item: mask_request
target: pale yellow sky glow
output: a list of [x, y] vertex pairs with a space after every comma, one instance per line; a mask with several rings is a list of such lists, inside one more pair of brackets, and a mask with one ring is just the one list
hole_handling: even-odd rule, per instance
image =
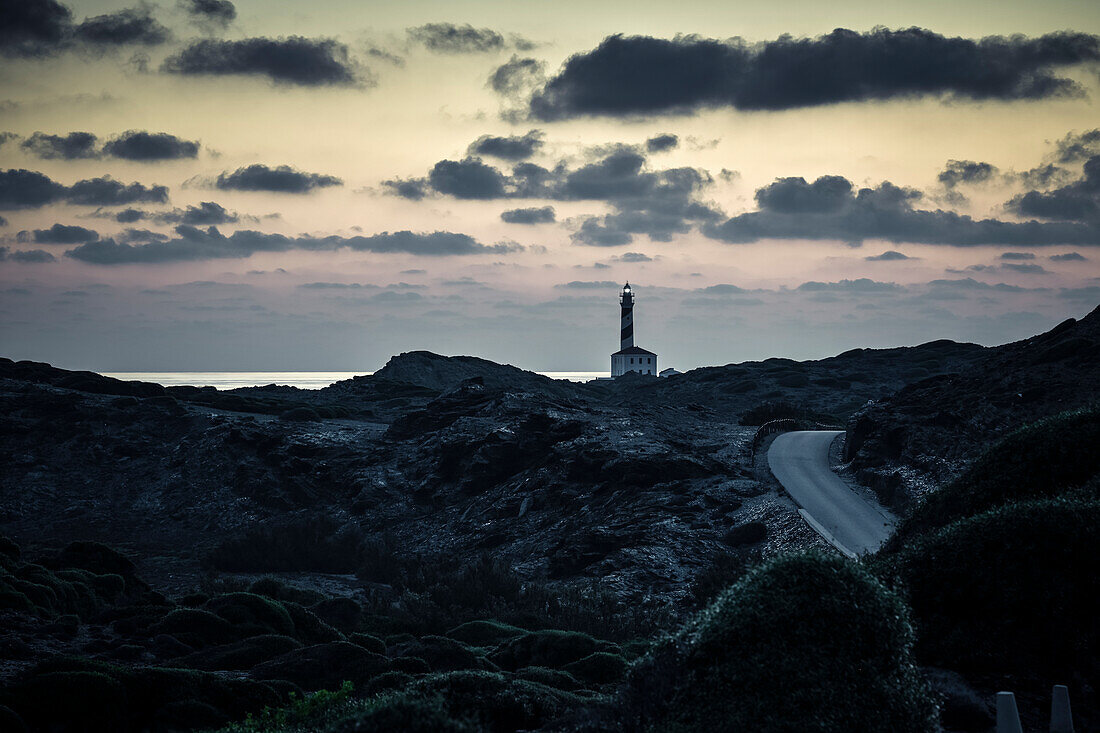
[[[859, 32], [916, 27], [962, 39], [1072, 31], [1100, 48], [1100, 9], [1095, 2], [515, 2], [235, 2], [236, 18], [224, 28], [195, 25], [183, 2], [165, 0], [150, 13], [170, 36], [155, 43], [88, 44], [75, 41], [31, 54], [0, 45], [1, 171], [32, 170], [63, 186], [107, 175], [123, 183], [167, 186], [167, 203], [70, 204], [62, 194], [30, 205], [0, 197], [0, 355], [95, 370], [376, 369], [392, 354], [414, 349], [473, 354], [537, 370], [599, 370], [616, 347], [616, 289], [627, 279], [638, 285], [638, 340], [678, 369], [774, 356], [817, 359], [852, 347], [905, 345], [940, 338], [996, 343], [1021, 338], [1092, 309], [1100, 302], [1100, 220], [1095, 213], [1038, 217], [1036, 226], [1073, 228], [1074, 243], [1047, 233], [1031, 246], [1012, 239], [970, 247], [915, 228], [912, 240], [809, 238], [794, 231], [743, 243], [723, 243], [698, 219], [686, 219], [667, 242], [634, 230], [631, 242], [607, 247], [576, 243], [584, 220], [626, 209], [618, 197], [459, 198], [437, 190], [416, 201], [396, 196], [384, 181], [425, 178], [438, 161], [462, 161], [471, 143], [483, 135], [516, 136], [540, 129], [543, 143], [527, 160], [565, 177], [625, 146], [645, 158], [643, 172], [694, 168], [706, 182], [688, 198], [719, 213], [715, 223], [761, 209], [753, 195], [782, 177], [843, 176], [857, 189], [887, 182], [921, 193], [906, 206], [1016, 224], [1036, 218], [1010, 202], [1027, 191], [1085, 198], [1100, 212], [1100, 189], [1087, 189], [1086, 161], [1100, 158], [1100, 94], [1100, 59], [1093, 57], [1044, 68], [1076, 83], [1077, 94], [974, 99], [938, 91], [756, 111], [728, 103], [628, 114], [565, 115], [555, 120], [524, 118], [534, 84], [509, 100], [489, 87], [489, 75], [514, 56], [543, 63], [544, 79], [561, 78], [563, 63], [575, 54], [588, 54], [612, 34], [770, 42], [784, 34], [812, 39], [840, 27]], [[170, 255], [153, 262], [128, 248], [176, 246], [172, 213], [213, 201], [239, 217], [217, 228], [312, 238], [369, 236], [402, 230], [464, 234], [499, 251], [429, 256], [415, 253], [293, 248], [243, 257]], [[218, 43], [294, 36], [345, 43], [354, 84], [273, 83], [265, 74], [168, 73], [162, 63], [201, 38]], [[163, 160], [45, 157], [30, 144], [34, 134], [94, 133], [98, 146], [130, 130], [164, 133], [201, 144], [197, 156]], [[341, 179], [307, 193], [224, 190], [215, 185], [218, 176], [256, 163]], [[487, 50], [435, 53], [405, 31], [428, 23], [452, 23], [499, 34]], [[51, 242], [33, 233], [57, 224], [82, 227], [124, 245], [129, 260], [96, 261], [77, 252], [81, 242]], [[937, 179], [949, 160], [987, 162], [996, 172], [951, 190]], [[501, 221], [505, 209], [553, 206], [557, 221], [532, 226]], [[74, 22], [134, 5], [105, 1], [67, 2]], [[663, 132], [678, 136], [673, 150], [649, 153], [645, 141]], [[1041, 185], [1021, 174], [1049, 163], [1061, 177]], [[1071, 159], [1059, 155], [1067, 135], [1084, 136], [1083, 151]], [[132, 227], [170, 239], [166, 246], [131, 238]], [[147, 213], [143, 220], [123, 224], [114, 217], [129, 206]], [[480, 156], [505, 174], [519, 161]], [[827, 86], [832, 69], [806, 69]]]

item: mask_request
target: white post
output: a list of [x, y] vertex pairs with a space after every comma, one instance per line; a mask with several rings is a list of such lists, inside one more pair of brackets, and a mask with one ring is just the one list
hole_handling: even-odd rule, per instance
[[1050, 733], [1074, 733], [1070, 703], [1067, 685], [1056, 685], [1053, 687], [1050, 728]]
[[1013, 692], [1002, 691], [997, 693], [996, 700], [996, 733], [1023, 733]]

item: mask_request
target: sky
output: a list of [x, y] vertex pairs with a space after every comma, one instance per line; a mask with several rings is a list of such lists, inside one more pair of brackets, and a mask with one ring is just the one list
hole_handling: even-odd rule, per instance
[[591, 2], [525, 0], [425, 2], [165, 0], [159, 2], [0, 0], [0, 355], [98, 371], [300, 370], [374, 371], [395, 354], [415, 350], [474, 355], [539, 371], [604, 371], [618, 344], [618, 291], [627, 280], [636, 292], [635, 341], [678, 369], [768, 358], [817, 359], [854, 348], [912, 345], [943, 338], [993, 345], [1023, 338], [1093, 310], [1100, 301], [1100, 4], [1085, 0], [1034, 2]]

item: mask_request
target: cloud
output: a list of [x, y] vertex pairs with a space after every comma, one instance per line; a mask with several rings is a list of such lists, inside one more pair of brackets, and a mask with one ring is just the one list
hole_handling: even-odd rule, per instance
[[120, 223], [132, 223], [147, 218], [148, 213], [139, 209], [128, 208], [118, 212], [114, 216], [115, 220]]
[[869, 261], [898, 261], [914, 259], [900, 252], [892, 250], [888, 250], [878, 255], [864, 257], [864, 260]]
[[955, 291], [991, 291], [1017, 293], [1027, 291], [1022, 287], [1003, 283], [989, 284], [969, 278], [962, 279], [941, 279], [930, 281], [927, 286], [936, 290]]
[[211, 29], [218, 28], [223, 29], [228, 27], [237, 17], [236, 9], [233, 3], [228, 0], [181, 0], [181, 4], [190, 16], [192, 21], [204, 28]]
[[554, 288], [561, 289], [589, 290], [594, 289], [603, 289], [616, 288], [620, 287], [619, 283], [614, 281], [572, 281], [565, 283], [554, 284]]
[[254, 164], [246, 167], [242, 167], [231, 173], [223, 172], [216, 179], [215, 186], [222, 190], [265, 191], [300, 194], [307, 193], [319, 188], [344, 185], [342, 179], [327, 175], [303, 172], [286, 165], [272, 168], [262, 164]]
[[371, 284], [353, 283], [323, 282], [311, 282], [298, 285], [297, 287], [304, 289], [326, 290], [367, 289], [375, 289], [379, 287]]
[[542, 207], [522, 208], [507, 210], [501, 213], [501, 218], [504, 222], [516, 224], [531, 224], [552, 223], [556, 221], [555, 209], [551, 206]]
[[694, 36], [679, 36], [671, 40], [640, 36], [609, 36], [594, 50], [569, 57], [560, 72], [530, 99], [530, 113], [538, 119], [551, 120], [590, 115], [630, 116], [688, 112], [702, 108], [729, 107], [747, 110], [779, 110], [845, 102], [929, 96], [978, 100], [1040, 99], [1083, 94], [1077, 82], [1055, 75], [1055, 69], [1100, 61], [1100, 36], [1062, 31], [1035, 38], [993, 36], [977, 40], [944, 36], [919, 28], [892, 30], [878, 28], [864, 34], [841, 28], [821, 37], [797, 39], [786, 35], [772, 42], [751, 45], [738, 39], [725, 42]]
[[311, 39], [298, 36], [284, 38], [253, 38], [231, 41], [208, 39], [192, 41], [188, 46], [165, 60], [161, 67], [164, 72], [186, 75], [241, 75], [264, 76], [276, 83], [303, 86], [352, 85], [359, 81], [355, 68], [349, 60], [347, 46], [332, 39]]
[[859, 278], [854, 280], [848, 279], [832, 282], [808, 281], [798, 286], [796, 290], [803, 292], [842, 292], [858, 294], [877, 293], [888, 293], [901, 291], [903, 287], [896, 283], [875, 281], [867, 278]]
[[163, 233], [151, 231], [147, 229], [127, 228], [120, 234], [115, 237], [116, 241], [127, 243], [138, 243], [161, 242], [167, 241], [169, 237]]
[[1005, 252], [1000, 254], [1000, 259], [1005, 260], [1034, 260], [1036, 257], [1034, 253], [1022, 252]]
[[213, 225], [205, 230], [187, 225], [180, 225], [176, 227], [176, 237], [167, 241], [137, 246], [106, 239], [86, 243], [66, 252], [66, 256], [87, 263], [101, 265], [145, 264], [222, 259], [242, 259], [261, 252], [314, 251], [335, 251], [345, 249], [364, 252], [387, 253], [404, 253], [428, 257], [438, 256], [506, 253], [521, 250], [521, 246], [513, 244], [484, 245], [466, 234], [441, 231], [422, 233], [407, 231], [389, 232], [368, 236], [344, 237], [291, 237], [248, 230], [239, 230], [226, 237]]
[[60, 159], [67, 160], [96, 158], [100, 155], [96, 148], [97, 136], [88, 132], [71, 132], [66, 135], [55, 135], [36, 132], [21, 143], [21, 147], [29, 153], [43, 159]]
[[1061, 140], [1056, 143], [1056, 157], [1058, 163], [1071, 163], [1081, 161], [1100, 154], [1100, 128], [1080, 133], [1069, 133]]
[[109, 176], [103, 176], [98, 178], [81, 180], [70, 186], [65, 199], [70, 203], [82, 205], [107, 206], [115, 206], [141, 202], [164, 203], [168, 202], [168, 189], [161, 185], [146, 186], [136, 182], [127, 185], [113, 179]]
[[1044, 274], [1049, 272], [1040, 265], [1036, 264], [1014, 263], [1004, 263], [1000, 267], [1024, 274]]
[[0, 210], [28, 208], [36, 208], [62, 199], [68, 189], [41, 173], [22, 169], [0, 170]]
[[136, 8], [125, 9], [117, 12], [88, 18], [74, 29], [75, 38], [91, 44], [110, 46], [133, 44], [152, 46], [162, 44], [170, 38], [169, 30], [155, 19], [147, 6], [140, 6]]
[[619, 256], [611, 258], [619, 262], [630, 263], [650, 262], [654, 259], [644, 254], [636, 252], [627, 252]]
[[429, 187], [427, 180], [420, 178], [414, 178], [412, 179], [390, 179], [382, 182], [383, 187], [387, 188], [395, 195], [411, 200], [418, 201], [422, 199], [427, 195]]
[[35, 57], [52, 53], [71, 35], [72, 17], [70, 9], [55, 0], [3, 0], [3, 21], [0, 25], [0, 53], [13, 57]]
[[181, 223], [191, 225], [212, 225], [238, 222], [240, 217], [236, 212], [231, 212], [215, 202], [201, 202], [198, 207], [189, 206], [184, 209], [157, 215], [157, 220], [172, 223]]
[[737, 215], [723, 222], [703, 225], [704, 235], [729, 243], [745, 243], [768, 239], [838, 240], [857, 244], [867, 239], [958, 246], [987, 245], [1011, 245], [1038, 246], [1060, 244], [1100, 245], [1100, 227], [1078, 223], [1011, 222], [994, 219], [976, 219], [950, 211], [916, 209], [913, 205], [923, 197], [919, 191], [901, 188], [885, 180], [876, 187], [844, 192], [852, 185], [838, 176], [825, 176], [810, 184], [799, 178], [785, 178], [757, 191], [760, 210]]
[[673, 149], [679, 145], [679, 137], [673, 134], [665, 133], [649, 138], [646, 142], [646, 148], [648, 152], [653, 153], [664, 152]]
[[7, 226], [9, 222], [4, 217], [0, 216], [0, 227]]
[[521, 136], [513, 136], [505, 137], [485, 135], [480, 137], [469, 146], [468, 153], [472, 155], [487, 155], [503, 159], [516, 161], [528, 158], [535, 154], [543, 144], [544, 132], [534, 129]]
[[487, 28], [475, 28], [469, 24], [459, 25], [448, 23], [429, 23], [424, 25], [406, 30], [410, 40], [423, 46], [429, 50], [437, 53], [454, 54], [484, 53], [498, 51], [505, 47], [504, 37], [499, 33]]
[[1053, 261], [1087, 261], [1087, 258], [1076, 252], [1069, 252], [1071, 253], [1058, 254], [1049, 256], [1049, 259]]
[[953, 188], [960, 184], [969, 184], [985, 182], [991, 179], [997, 172], [997, 168], [989, 163], [964, 160], [949, 160], [945, 168], [938, 176], [938, 180], [947, 188]]
[[1100, 153], [1088, 159], [1084, 165], [1081, 178], [1063, 187], [1046, 192], [1032, 190], [1014, 198], [1005, 206], [1010, 210], [1022, 216], [1030, 216], [1051, 220], [1092, 223], [1095, 227], [1100, 227]]
[[23, 264], [42, 263], [54, 262], [56, 259], [52, 254], [44, 250], [20, 250], [12, 251], [8, 246], [0, 246], [0, 262], [5, 261], [9, 261]]
[[106, 155], [134, 161], [148, 161], [193, 158], [198, 156], [199, 146], [198, 141], [188, 141], [167, 133], [154, 133], [132, 130], [123, 133], [104, 144], [103, 151]]
[[1087, 301], [1091, 306], [1100, 300], [1100, 286], [1085, 286], [1078, 288], [1064, 288], [1059, 291], [1059, 297], [1066, 299]]
[[436, 191], [462, 199], [492, 199], [505, 197], [504, 177], [497, 169], [483, 163], [479, 158], [468, 158], [461, 161], [443, 160], [436, 163], [429, 174], [428, 181]]
[[93, 241], [99, 238], [99, 234], [93, 230], [78, 226], [56, 223], [48, 229], [37, 229], [33, 231], [33, 241], [41, 244], [78, 244]]
[[545, 64], [534, 58], [523, 58], [513, 55], [510, 60], [495, 69], [489, 76], [488, 84], [491, 89], [501, 96], [512, 99], [518, 98], [541, 84], [544, 80]]
[[730, 295], [747, 293], [748, 291], [736, 285], [725, 283], [722, 283], [697, 289], [696, 292], [711, 295]]

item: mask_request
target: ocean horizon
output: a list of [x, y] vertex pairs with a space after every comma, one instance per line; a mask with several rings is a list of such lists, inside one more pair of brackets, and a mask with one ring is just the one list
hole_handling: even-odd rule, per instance
[[[132, 372], [99, 372], [105, 376], [127, 381], [151, 382], [165, 386], [211, 386], [219, 390], [225, 390], [274, 384], [305, 389], [322, 389], [336, 382], [374, 373], [367, 371], [192, 371], [183, 372], [136, 371]], [[568, 371], [563, 372], [543, 371], [537, 373], [550, 378], [576, 382], [582, 382], [610, 376], [610, 372]]]

